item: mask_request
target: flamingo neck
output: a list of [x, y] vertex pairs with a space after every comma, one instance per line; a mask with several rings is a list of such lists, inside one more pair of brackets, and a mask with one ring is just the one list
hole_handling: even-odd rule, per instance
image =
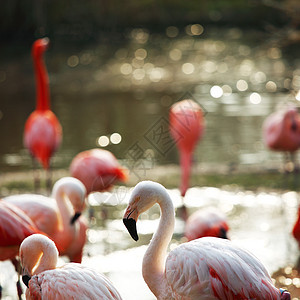
[[47, 270], [55, 269], [57, 264], [58, 259], [58, 255], [57, 250], [56, 248], [48, 244], [42, 244], [41, 251], [41, 256], [39, 262], [38, 260], [36, 266], [35, 270], [33, 267], [33, 275], [35, 275]]
[[56, 201], [59, 212], [58, 218], [59, 220], [58, 232], [56, 234], [56, 240], [60, 241], [56, 245], [58, 246], [60, 253], [64, 252], [69, 245], [72, 239], [73, 234], [75, 234], [76, 226], [78, 224], [71, 224], [70, 221], [73, 215], [73, 212], [71, 206], [70, 201], [67, 195], [62, 191], [58, 192], [55, 196]]
[[36, 109], [40, 111], [45, 111], [49, 109], [49, 80], [47, 70], [45, 64], [43, 60], [43, 54], [33, 54], [34, 65], [36, 81]]
[[181, 177], [181, 183], [180, 188], [181, 196], [184, 197], [189, 187], [189, 182], [191, 170], [192, 162], [192, 152], [188, 150], [181, 150], [180, 153], [180, 157]]
[[172, 201], [166, 191], [164, 194], [157, 198], [157, 203], [159, 204], [161, 211], [161, 217], [158, 228], [152, 239], [144, 256], [142, 270], [144, 279], [150, 289], [156, 297], [160, 296], [167, 293], [167, 283], [164, 275], [165, 267], [165, 260], [167, 252], [167, 249], [172, 237], [174, 229], [175, 218], [174, 209]]

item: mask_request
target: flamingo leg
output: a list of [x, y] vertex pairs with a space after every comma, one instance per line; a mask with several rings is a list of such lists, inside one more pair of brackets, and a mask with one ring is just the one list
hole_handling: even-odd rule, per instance
[[21, 267], [19, 261], [15, 258], [11, 260], [11, 261], [14, 266], [18, 276], [18, 279], [16, 285], [17, 287], [18, 299], [21, 300], [22, 298], [23, 291], [21, 286], [20, 279], [20, 275]]
[[50, 166], [49, 167], [46, 171], [46, 189], [48, 194], [52, 193], [51, 192], [52, 182], [52, 170]]
[[296, 152], [292, 152], [291, 154], [290, 152], [291, 159], [293, 166], [293, 178], [294, 180], [293, 185], [295, 189], [298, 187], [298, 181], [299, 169], [299, 165], [297, 161], [297, 157]]
[[40, 180], [39, 171], [37, 166], [37, 162], [33, 156], [32, 157], [32, 165], [33, 169], [34, 185], [34, 191], [37, 193], [40, 188]]

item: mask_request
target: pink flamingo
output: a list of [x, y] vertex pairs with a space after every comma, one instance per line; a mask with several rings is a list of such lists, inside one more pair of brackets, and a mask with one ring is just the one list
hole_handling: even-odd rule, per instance
[[171, 135], [175, 141], [179, 150], [180, 154], [181, 178], [181, 183], [180, 188], [181, 196], [184, 197], [189, 186], [189, 180], [191, 171], [192, 161], [192, 156], [196, 146], [198, 142], [202, 137], [204, 132], [205, 126], [204, 118], [202, 110], [200, 106], [194, 101], [190, 99], [186, 99], [176, 103], [172, 105], [169, 112], [170, 130]]
[[[22, 211], [12, 204], [8, 203], [4, 201], [0, 200], [0, 261], [11, 260], [18, 273], [19, 266], [17, 258], [20, 244], [27, 237], [32, 234], [40, 232], [36, 227], [34, 223]], [[18, 296], [21, 300], [22, 291], [19, 279], [18, 278], [17, 285]], [[0, 299], [1, 297], [1, 288], [0, 286]]]
[[[191, 170], [193, 153], [197, 144], [201, 139], [203, 135], [205, 127], [205, 123], [202, 109], [196, 102], [190, 99], [186, 99], [173, 104], [170, 110], [169, 116], [170, 126], [170, 133], [177, 145], [180, 155], [181, 177], [181, 183], [180, 188], [181, 196], [184, 197], [189, 186], [189, 181]], [[229, 227], [225, 218], [220, 212], [211, 212], [206, 215], [206, 211], [195, 212], [192, 216], [188, 217], [186, 206], [184, 205], [179, 209], [179, 213], [186, 222], [184, 235], [188, 240], [205, 236], [212, 236], [225, 238]]]
[[264, 122], [262, 128], [263, 134], [263, 138], [264, 142], [268, 148], [274, 151], [279, 151], [287, 153], [290, 153], [291, 159], [293, 166], [294, 170], [296, 170], [295, 159], [295, 152], [299, 149], [300, 145], [300, 117], [296, 107], [290, 105], [283, 109], [277, 111], [268, 116]]
[[119, 164], [115, 156], [110, 152], [106, 150], [100, 149], [92, 149], [90, 150], [84, 151], [76, 155], [73, 159], [70, 166], [70, 172], [72, 176], [80, 180], [85, 185], [88, 194], [92, 192], [99, 191], [104, 191], [109, 189], [118, 181], [123, 181], [123, 182], [127, 180], [127, 174], [125, 170]]
[[207, 236], [223, 238], [228, 238], [227, 235], [229, 228], [226, 217], [218, 210], [211, 207], [212, 208], [202, 209], [198, 210], [189, 216], [186, 222], [184, 235], [187, 239], [189, 241], [203, 237]]
[[298, 243], [300, 249], [300, 206], [298, 209], [298, 216], [296, 221], [292, 230], [292, 233], [294, 237]]
[[158, 228], [152, 239], [144, 256], [142, 270], [144, 279], [150, 289], [157, 299], [254, 299], [261, 300], [290, 299], [290, 294], [286, 291], [277, 289], [273, 284], [270, 276], [261, 262], [249, 252], [234, 245], [231, 241], [212, 237], [205, 237], [182, 244], [170, 252], [166, 259], [167, 249], [172, 237], [175, 220], [173, 203], [166, 189], [160, 184], [149, 181], [145, 181], [137, 184], [132, 192], [127, 208], [124, 214], [123, 222], [134, 240], [138, 240], [136, 225], [137, 220], [140, 214], [151, 208], [154, 204], [158, 203], [161, 211], [161, 217]]
[[85, 221], [81, 218], [77, 221], [85, 207], [86, 190], [84, 186], [78, 179], [70, 177], [63, 177], [57, 181], [54, 185], [52, 193], [52, 197], [46, 197], [42, 195], [32, 194], [25, 194], [15, 195], [4, 198], [5, 202], [13, 204], [23, 211], [32, 221], [37, 227], [41, 231], [51, 237], [56, 244], [60, 254], [68, 256], [71, 262], [81, 262], [83, 249], [86, 239], [86, 232], [87, 226]]
[[[51, 157], [58, 148], [62, 139], [62, 128], [56, 116], [50, 109], [50, 105], [49, 81], [47, 71], [43, 59], [43, 55], [49, 44], [49, 38], [37, 39], [33, 44], [32, 51], [36, 80], [36, 108], [30, 115], [25, 123], [24, 138], [24, 144], [32, 156], [34, 158], [41, 163], [44, 169], [46, 169], [49, 174], [50, 161]], [[49, 175], [48, 182], [48, 189], [52, 183]], [[37, 178], [35, 181], [35, 185], [37, 185]]]
[[26, 294], [26, 299], [103, 299], [120, 300], [121, 296], [108, 278], [92, 269], [76, 263], [68, 263], [57, 268], [58, 253], [55, 244], [48, 238], [39, 234], [35, 234], [25, 239], [20, 246], [20, 256], [23, 273], [21, 278], [27, 287]]

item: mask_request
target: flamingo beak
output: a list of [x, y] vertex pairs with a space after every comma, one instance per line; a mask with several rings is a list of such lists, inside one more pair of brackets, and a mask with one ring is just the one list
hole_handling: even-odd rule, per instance
[[124, 218], [123, 221], [124, 224], [132, 238], [136, 241], [139, 239], [137, 232], [136, 226], [136, 222], [135, 219], [131, 218]]
[[27, 289], [29, 287], [28, 284], [31, 278], [31, 277], [27, 275], [23, 275], [22, 278], [23, 283], [27, 286]]
[[222, 227], [221, 226], [219, 233], [219, 238], [228, 239], [229, 239], [227, 235], [227, 231]]
[[81, 212], [76, 212], [72, 218], [71, 219], [70, 224], [73, 225], [77, 219], [81, 216]]

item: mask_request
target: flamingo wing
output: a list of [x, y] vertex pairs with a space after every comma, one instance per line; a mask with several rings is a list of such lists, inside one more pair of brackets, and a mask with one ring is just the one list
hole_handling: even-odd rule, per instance
[[29, 283], [29, 288], [27, 292], [29, 299], [85, 299], [97, 300], [98, 299], [110, 300], [115, 299], [121, 299], [121, 297], [110, 281], [101, 274], [87, 267], [77, 264], [70, 263], [56, 269], [46, 271], [32, 277]]
[[199, 299], [199, 295], [203, 295], [203, 299], [246, 299], [269, 300], [280, 299], [280, 293], [273, 285], [270, 277], [267, 271], [261, 263], [252, 254], [233, 245], [230, 241], [217, 238], [205, 237], [179, 246], [170, 253], [167, 259], [166, 264], [165, 276], [175, 298], [178, 297], [190, 297], [187, 299]]
[[20, 245], [24, 238], [34, 233], [38, 233], [38, 230], [34, 224], [23, 212], [13, 205], [2, 201], [0, 203], [0, 232], [1, 236], [0, 241], [0, 247]]
[[39, 230], [51, 236], [57, 231], [60, 223], [61, 222], [58, 217], [58, 213], [57, 206], [54, 199], [45, 196], [33, 194], [23, 194], [19, 195], [15, 195], [6, 197], [3, 200], [16, 206], [26, 214], [34, 223]]

